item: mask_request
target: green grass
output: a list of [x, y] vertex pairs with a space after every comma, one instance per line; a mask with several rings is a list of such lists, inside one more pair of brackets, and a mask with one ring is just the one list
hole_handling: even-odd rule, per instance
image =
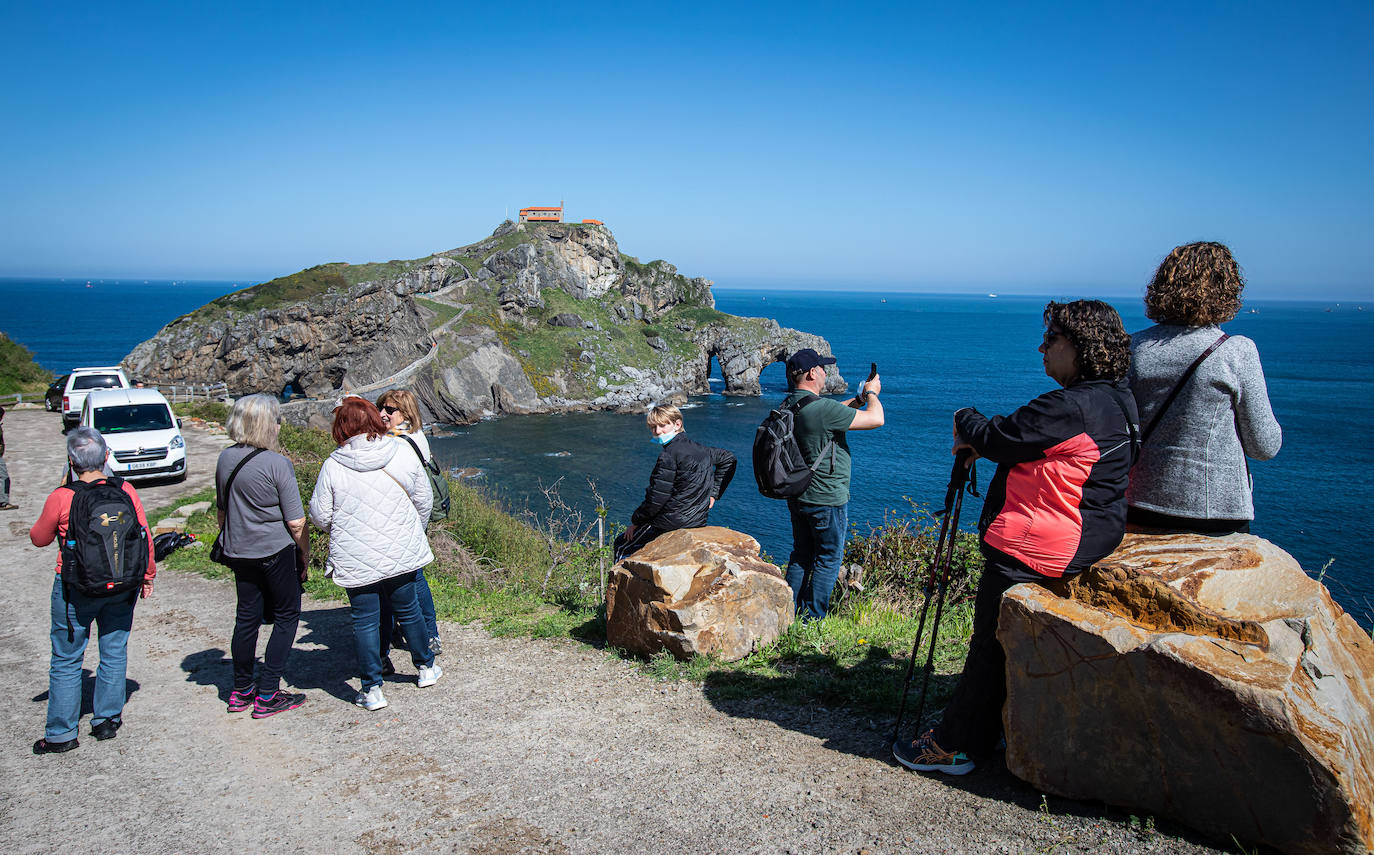
[[0, 331], [0, 395], [9, 395], [19, 393], [41, 395], [53, 379], [52, 373], [35, 362], [32, 353], [23, 345], [10, 339], [6, 334]]
[[459, 307], [416, 296], [415, 303], [432, 313], [427, 327], [431, 332], [458, 315], [463, 310]]
[[215, 319], [231, 311], [247, 313], [266, 308], [278, 308], [307, 300], [332, 290], [341, 290], [366, 281], [391, 281], [402, 275], [422, 259], [352, 265], [342, 262], [322, 264], [222, 296], [173, 321], [173, 325], [186, 321], [203, 322]]

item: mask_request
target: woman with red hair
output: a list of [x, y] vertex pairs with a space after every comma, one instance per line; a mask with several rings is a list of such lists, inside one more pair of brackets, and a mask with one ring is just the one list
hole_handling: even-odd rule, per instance
[[380, 650], [380, 619], [383, 600], [388, 603], [406, 636], [421, 688], [433, 685], [443, 674], [427, 644], [427, 633], [416, 595], [416, 571], [434, 560], [424, 530], [433, 501], [429, 483], [417, 457], [386, 434], [387, 430], [375, 405], [358, 396], [346, 396], [335, 409], [332, 434], [339, 446], [322, 465], [309, 508], [312, 521], [331, 535], [326, 574], [348, 593], [362, 688], [354, 703], [373, 711], [388, 705], [382, 690], [382, 660]]

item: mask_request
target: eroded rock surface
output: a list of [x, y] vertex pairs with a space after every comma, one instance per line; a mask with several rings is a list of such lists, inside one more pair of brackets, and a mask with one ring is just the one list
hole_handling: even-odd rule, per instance
[[612, 568], [607, 589], [607, 635], [609, 644], [647, 656], [666, 649], [679, 659], [709, 654], [731, 662], [776, 639], [792, 623], [794, 612], [792, 593], [778, 568], [759, 557], [759, 544], [752, 537], [723, 527], [711, 526], [668, 532]]
[[280, 308], [264, 308], [244, 313], [227, 313], [203, 323], [186, 316], [167, 325], [157, 336], [138, 345], [123, 361], [133, 376], [151, 384], [172, 385], [224, 382], [235, 396], [259, 391], [278, 395], [288, 386], [296, 393], [328, 398], [342, 388], [353, 388], [372, 383], [423, 356], [434, 342], [405, 282], [388, 283], [367, 282]]
[[1046, 792], [1171, 817], [1221, 838], [1263, 843], [1288, 853], [1366, 853], [1374, 849], [1374, 642], [1288, 554], [1256, 536], [1128, 535], [1116, 553], [1057, 593], [1036, 585], [1016, 585], [1003, 600], [998, 636], [1007, 653], [1008, 701], [1004, 711], [1010, 771]]

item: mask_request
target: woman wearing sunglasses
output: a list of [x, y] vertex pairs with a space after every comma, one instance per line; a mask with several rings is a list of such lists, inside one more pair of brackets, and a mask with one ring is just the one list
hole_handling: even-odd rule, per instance
[[[423, 429], [417, 399], [409, 390], [393, 389], [385, 392], [378, 398], [376, 403], [384, 425], [388, 428], [388, 435], [398, 438], [402, 451], [418, 458], [423, 466], [431, 461], [431, 451]], [[441, 644], [437, 628], [437, 620], [432, 593], [423, 568], [418, 568], [415, 587], [421, 612], [426, 625], [429, 650], [437, 657], [441, 652]], [[404, 647], [404, 639], [395, 625], [393, 615], [384, 606], [382, 617], [382, 652], [384, 673], [395, 673], [389, 657], [389, 647]]]
[[1127, 478], [1139, 446], [1135, 400], [1126, 381], [1130, 360], [1130, 340], [1115, 309], [1102, 301], [1082, 300], [1068, 303], [1049, 302], [1043, 315], [1046, 330], [1040, 349], [1045, 373], [1059, 385], [1006, 416], [987, 417], [969, 406], [954, 413], [955, 454], [966, 451], [997, 463], [979, 523], [980, 549], [986, 561], [975, 597], [973, 631], [963, 673], [940, 723], [912, 743], [899, 741], [892, 748], [897, 760], [913, 770], [963, 775], [996, 749], [1006, 695], [1005, 654], [995, 634], [1002, 596], [1013, 585], [1024, 582], [1053, 586], [1080, 573], [1114, 551], [1125, 532]]

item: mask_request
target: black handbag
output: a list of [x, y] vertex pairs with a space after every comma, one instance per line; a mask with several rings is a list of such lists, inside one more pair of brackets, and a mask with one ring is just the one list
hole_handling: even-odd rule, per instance
[[[219, 510], [225, 514], [225, 528], [228, 524], [228, 497], [234, 481], [239, 472], [251, 459], [266, 449], [256, 448], [241, 460], [231, 472], [223, 491], [217, 490], [217, 503]], [[223, 535], [222, 527], [211, 546], [210, 557], [212, 561], [228, 566], [228, 560], [224, 554], [221, 539]]]

